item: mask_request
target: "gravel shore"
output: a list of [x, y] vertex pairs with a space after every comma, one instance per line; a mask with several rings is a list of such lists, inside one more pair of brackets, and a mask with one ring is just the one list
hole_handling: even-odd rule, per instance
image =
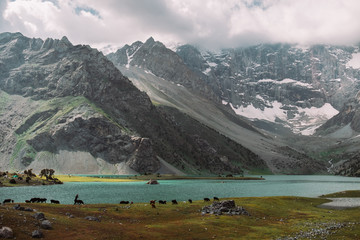
[[351, 208], [360, 207], [360, 198], [327, 198], [332, 201], [330, 202], [319, 205], [319, 207], [323, 208], [338, 209], [342, 209]]

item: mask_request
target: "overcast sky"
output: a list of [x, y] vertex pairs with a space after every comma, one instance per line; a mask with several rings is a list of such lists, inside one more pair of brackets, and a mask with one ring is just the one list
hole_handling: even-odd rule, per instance
[[44, 39], [48, 37], [59, 38], [66, 35], [73, 44], [87, 44], [99, 48], [109, 45], [116, 47], [120, 47], [127, 43], [130, 44], [137, 40], [144, 41], [151, 36], [165, 44], [178, 43], [189, 43], [211, 48], [239, 47], [263, 43], [275, 43], [282, 42], [306, 45], [321, 43], [346, 45], [360, 43], [360, 0], [354, 0], [100, 0], [0, 0], [0, 32], [20, 32], [29, 37], [39, 37]]

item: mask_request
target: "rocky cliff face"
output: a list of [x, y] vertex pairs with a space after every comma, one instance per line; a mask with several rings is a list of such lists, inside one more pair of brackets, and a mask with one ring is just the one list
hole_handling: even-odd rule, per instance
[[[49, 39], [45, 40], [28, 38], [19, 33], [1, 33], [0, 38], [0, 116], [0, 166], [7, 170], [54, 168], [57, 172], [70, 173], [131, 173], [156, 172], [161, 169], [160, 157], [175, 166], [188, 172], [197, 173], [202, 171], [215, 173], [228, 172], [239, 173], [243, 171], [230, 161], [222, 161], [228, 157], [219, 151], [213, 152], [214, 161], [211, 165], [218, 166], [213, 168], [204, 165], [207, 155], [194, 156], [191, 151], [193, 145], [199, 145], [199, 151], [207, 151], [213, 148], [210, 144], [198, 144], [208, 142], [200, 137], [192, 139], [187, 131], [177, 132], [173, 122], [167, 120], [168, 113], [160, 111], [153, 105], [147, 95], [139, 90], [106, 58], [99, 51], [83, 45], [73, 46], [65, 37], [60, 40]], [[157, 49], [157, 43], [150, 41], [146, 44], [135, 43], [131, 52], [128, 48], [127, 54], [142, 50]], [[140, 64], [140, 56], [134, 56], [134, 63]], [[186, 146], [178, 146], [178, 142], [187, 142]], [[212, 94], [205, 89], [202, 94]], [[125, 63], [126, 59], [119, 58]], [[141, 46], [138, 50], [137, 45]]]
[[329, 120], [324, 124], [316, 130], [316, 134], [318, 135], [334, 137], [343, 138], [347, 138], [358, 135], [360, 131], [360, 96], [359, 94], [354, 98], [349, 99], [340, 110], [339, 113]]
[[192, 46], [187, 45], [179, 47], [177, 51], [187, 65], [199, 74], [204, 75], [213, 86], [219, 86], [223, 103], [228, 104], [240, 115], [250, 118], [280, 123], [284, 126], [290, 128], [293, 132], [308, 135], [314, 133], [314, 129], [318, 127], [337, 113], [348, 99], [356, 94], [359, 89], [357, 80], [360, 79], [360, 71], [358, 66], [353, 66], [351, 60], [359, 55], [359, 47], [342, 47], [318, 45], [306, 48], [283, 44], [262, 45], [245, 48], [223, 50], [216, 53], [208, 51], [201, 52]]
[[145, 43], [137, 42], [133, 43], [131, 46], [127, 45], [120, 49], [116, 52], [107, 56], [112, 61], [118, 66], [126, 65], [127, 66], [134, 66], [146, 69], [157, 76], [166, 79], [171, 79], [174, 83], [182, 85], [187, 88], [199, 93], [215, 101], [220, 101], [219, 97], [208, 84], [206, 84], [205, 80], [196, 74], [184, 64], [183, 60], [174, 52], [166, 47], [160, 42], [156, 41], [152, 38], [149, 38]]

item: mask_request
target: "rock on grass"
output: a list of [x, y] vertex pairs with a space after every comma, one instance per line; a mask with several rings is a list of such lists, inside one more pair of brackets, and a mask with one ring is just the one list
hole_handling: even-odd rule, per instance
[[7, 239], [13, 238], [13, 232], [11, 228], [7, 227], [2, 227], [0, 230], [0, 238]]

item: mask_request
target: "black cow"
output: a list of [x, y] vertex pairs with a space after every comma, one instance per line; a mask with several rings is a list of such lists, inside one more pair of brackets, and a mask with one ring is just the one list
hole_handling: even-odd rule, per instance
[[3, 204], [8, 203], [14, 203], [14, 200], [10, 199], [5, 199], [3, 202]]
[[215, 200], [213, 201], [219, 201], [219, 198], [217, 197], [212, 198]]
[[188, 202], [191, 203], [192, 203], [192, 199], [188, 199]]
[[159, 200], [159, 202], [158, 200], [159, 204], [166, 204], [168, 202], [165, 200]]
[[81, 200], [78, 200], [78, 199], [74, 201], [74, 205], [78, 204], [79, 205], [83, 204], [85, 203]]
[[178, 204], [177, 200], [173, 199], [175, 200], [172, 200], [172, 204]]
[[129, 201], [120, 201], [120, 204], [129, 204]]
[[47, 199], [45, 198], [39, 198], [38, 202], [41, 203], [46, 203]]
[[54, 204], [60, 204], [60, 201], [52, 199], [49, 201]]
[[209, 202], [211, 200], [208, 198], [204, 198], [205, 203], [206, 202]]

